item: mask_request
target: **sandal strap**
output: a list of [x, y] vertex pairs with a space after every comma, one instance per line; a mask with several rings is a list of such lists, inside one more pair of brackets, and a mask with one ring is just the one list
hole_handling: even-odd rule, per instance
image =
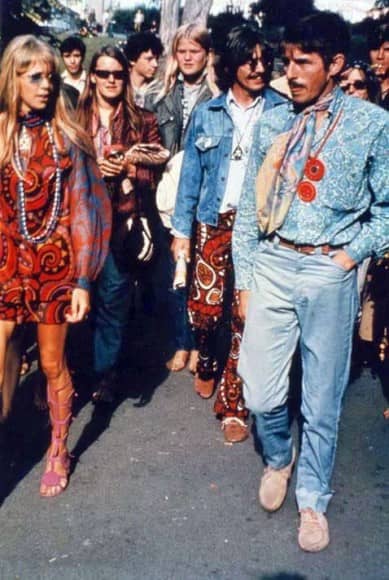
[[227, 425], [235, 422], [239, 424], [242, 428], [248, 429], [248, 425], [241, 419], [237, 417], [227, 417], [223, 419], [221, 425], [221, 429], [224, 430]]
[[[56, 456], [50, 455], [47, 460], [49, 468], [49, 470], [44, 473], [41, 479], [41, 484], [50, 487], [59, 486], [62, 479], [67, 479], [70, 471], [70, 467], [71, 455], [65, 451]], [[65, 470], [65, 474], [61, 474], [57, 473], [54, 469], [54, 463], [58, 461]]]

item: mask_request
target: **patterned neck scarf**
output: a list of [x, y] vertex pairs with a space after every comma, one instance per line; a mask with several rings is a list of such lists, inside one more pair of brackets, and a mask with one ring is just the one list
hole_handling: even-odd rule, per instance
[[32, 111], [24, 115], [20, 115], [18, 118], [18, 121], [22, 126], [30, 128], [43, 125], [48, 119], [47, 117], [37, 112], [33, 111]]
[[305, 166], [309, 156], [315, 134], [316, 116], [318, 112], [327, 111], [336, 96], [336, 90], [332, 92], [305, 109], [293, 118], [292, 124], [285, 132], [277, 136], [267, 153], [256, 179], [257, 215], [259, 226], [262, 232], [269, 235], [280, 227], [284, 221], [296, 193], [296, 188], [304, 173]]

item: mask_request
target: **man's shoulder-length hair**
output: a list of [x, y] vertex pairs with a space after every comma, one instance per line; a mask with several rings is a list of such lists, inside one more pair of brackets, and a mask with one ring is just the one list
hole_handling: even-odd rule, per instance
[[258, 44], [262, 52], [262, 60], [265, 71], [264, 75], [266, 83], [270, 81], [274, 58], [273, 48], [266, 42], [260, 30], [255, 24], [248, 23], [233, 27], [227, 35], [225, 45], [218, 56], [216, 70], [218, 79], [218, 83], [222, 90], [226, 90], [234, 84], [238, 68], [251, 60], [254, 49]]

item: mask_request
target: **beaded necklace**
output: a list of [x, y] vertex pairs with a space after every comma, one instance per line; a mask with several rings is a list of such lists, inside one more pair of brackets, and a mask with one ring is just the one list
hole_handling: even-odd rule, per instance
[[[54, 196], [51, 209], [50, 214], [43, 232], [35, 236], [29, 232], [27, 224], [27, 215], [25, 193], [23, 178], [18, 180], [18, 218], [20, 231], [25, 239], [32, 244], [38, 244], [43, 243], [47, 240], [54, 230], [57, 223], [61, 201], [61, 170], [59, 162], [59, 154], [55, 142], [53, 130], [49, 122], [45, 120], [44, 125], [48, 133], [50, 143], [52, 147], [53, 159], [56, 165], [55, 176], [55, 187]], [[15, 164], [20, 174], [24, 173], [19, 151], [19, 142], [15, 152]]]

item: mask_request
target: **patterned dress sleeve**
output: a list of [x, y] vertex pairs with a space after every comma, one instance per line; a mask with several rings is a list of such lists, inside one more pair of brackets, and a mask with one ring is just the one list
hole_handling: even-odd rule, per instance
[[94, 160], [74, 145], [70, 145], [70, 156], [72, 160], [72, 168], [69, 179], [70, 216], [71, 220], [71, 238], [75, 256], [76, 272], [76, 282], [79, 287], [89, 289], [90, 282], [96, 278], [104, 263], [108, 251], [112, 220], [111, 205], [105, 185]]

